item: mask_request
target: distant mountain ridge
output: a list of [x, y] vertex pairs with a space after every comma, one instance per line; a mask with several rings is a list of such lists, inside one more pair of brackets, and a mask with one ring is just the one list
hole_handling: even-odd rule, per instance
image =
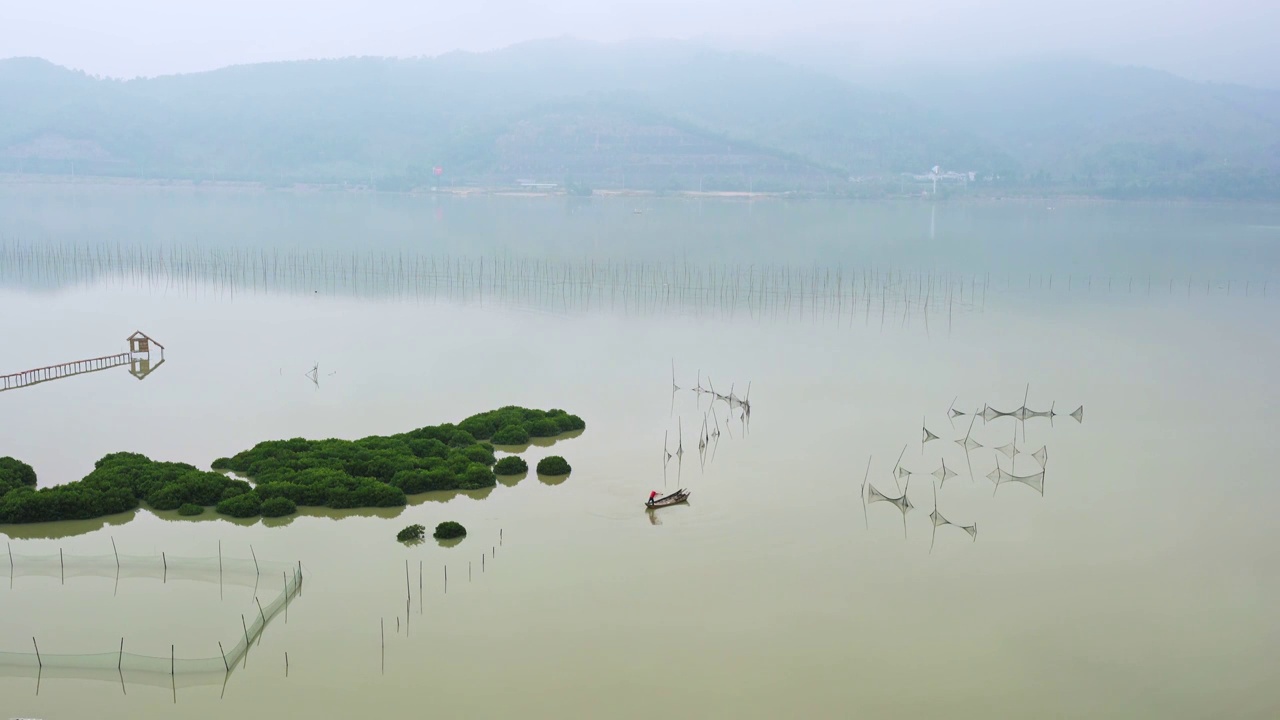
[[158, 178], [373, 184], [389, 190], [442, 183], [507, 184], [523, 179], [599, 188], [848, 191], [851, 177], [882, 179], [877, 187], [891, 191], [900, 173], [926, 173], [931, 166], [974, 173], [978, 186], [1137, 195], [1280, 198], [1280, 92], [1195, 83], [1154, 71], [1088, 63], [1025, 64], [981, 73], [934, 73], [892, 77], [871, 86], [757, 54], [716, 50], [690, 42], [654, 41], [608, 45], [550, 39], [485, 53], [453, 53], [426, 59], [354, 58], [235, 66], [209, 72], [125, 81], [98, 79], [31, 58], [0, 60], [0, 172], [105, 175]]

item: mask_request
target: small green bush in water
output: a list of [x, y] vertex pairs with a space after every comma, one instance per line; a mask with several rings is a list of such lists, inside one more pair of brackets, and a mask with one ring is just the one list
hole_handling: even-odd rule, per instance
[[461, 524], [451, 521], [439, 523], [433, 535], [437, 539], [450, 539], [466, 536], [466, 530]]
[[529, 433], [522, 425], [508, 425], [497, 431], [492, 437], [494, 443], [500, 445], [520, 445], [529, 442]]
[[397, 535], [397, 540], [403, 542], [423, 539], [425, 534], [425, 527], [420, 524], [413, 524], [402, 529]]
[[263, 501], [261, 505], [261, 514], [265, 517], [281, 517], [293, 514], [297, 511], [297, 507], [294, 501], [284, 496], [276, 496]]
[[190, 503], [182, 504], [178, 509], [178, 514], [182, 516], [193, 516], [202, 514], [206, 510], [203, 506]]
[[262, 502], [257, 493], [244, 493], [219, 502], [216, 507], [217, 512], [223, 514], [238, 518], [249, 518], [261, 514]]
[[570, 473], [571, 467], [563, 457], [559, 456], [548, 456], [539, 461], [537, 465], [537, 472], [542, 475], [556, 476], [557, 475], [566, 475]]
[[512, 455], [499, 459], [493, 469], [493, 472], [498, 475], [515, 475], [526, 472], [528, 468], [526, 461], [518, 456]]

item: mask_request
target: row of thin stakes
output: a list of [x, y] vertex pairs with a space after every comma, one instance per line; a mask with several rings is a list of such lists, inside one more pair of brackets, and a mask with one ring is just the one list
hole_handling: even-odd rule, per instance
[[[409, 633], [409, 622], [412, 597], [410, 566], [410, 561], [406, 558], [405, 563], [406, 602], [404, 618], [404, 626], [406, 637]], [[504, 537], [504, 531], [499, 529], [499, 544], [492, 547], [487, 553], [481, 552], [481, 573], [486, 571], [487, 563], [496, 557], [496, 548], [503, 545]], [[424, 614], [424, 561], [419, 561], [419, 614]], [[382, 672], [385, 673], [385, 651], [386, 647], [385, 626], [385, 616], [380, 621], [380, 633]], [[443, 593], [447, 595], [448, 587], [448, 567], [447, 563], [442, 566], [443, 578]], [[468, 561], [468, 582], [473, 579], [473, 561]], [[400, 632], [401, 617], [396, 615], [396, 632]]]
[[0, 280], [79, 283], [119, 278], [169, 288], [211, 282], [232, 291], [345, 292], [400, 295], [440, 293], [454, 296], [527, 292], [535, 288], [583, 288], [610, 291], [658, 291], [663, 297], [750, 303], [778, 300], [788, 303], [832, 301], [837, 304], [895, 296], [920, 302], [932, 296], [933, 305], [981, 303], [988, 288], [1029, 289], [1114, 292], [1118, 283], [1128, 292], [1178, 291], [1268, 296], [1269, 280], [1119, 275], [1027, 273], [1025, 285], [1021, 274], [961, 273], [870, 264], [857, 268], [828, 265], [747, 264], [719, 262], [618, 260], [609, 258], [554, 260], [498, 254], [486, 256], [434, 256], [402, 251], [355, 252], [203, 247], [191, 245], [155, 246], [0, 241]]

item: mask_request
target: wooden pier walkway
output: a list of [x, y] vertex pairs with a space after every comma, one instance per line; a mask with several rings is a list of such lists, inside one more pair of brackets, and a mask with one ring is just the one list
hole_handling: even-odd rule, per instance
[[[164, 362], [162, 346], [139, 332], [127, 339], [130, 344], [130, 352], [126, 352], [94, 358], [58, 364], [0, 376], [0, 392], [27, 387], [41, 383], [124, 366], [130, 366], [131, 374], [141, 379]], [[155, 345], [161, 349], [161, 360], [157, 363], [151, 364], [150, 345]]]
[[49, 366], [6, 375], [0, 376], [0, 392], [20, 388], [67, 377], [128, 365], [132, 362], [130, 353], [119, 354]]

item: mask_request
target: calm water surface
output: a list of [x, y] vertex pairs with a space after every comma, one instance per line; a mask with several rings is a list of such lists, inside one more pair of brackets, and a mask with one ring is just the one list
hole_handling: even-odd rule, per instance
[[[121, 367], [0, 394], [0, 452], [30, 461], [44, 486], [81, 478], [104, 453], [127, 450], [203, 466], [263, 439], [388, 434], [509, 404], [565, 408], [588, 421], [585, 433], [522, 454], [564, 454], [575, 470], [563, 483], [531, 474], [479, 493], [417, 495], [404, 510], [309, 512], [281, 521], [188, 520], [146, 510], [92, 522], [0, 527], [20, 567], [10, 578], [0, 557], [0, 652], [89, 653], [133, 653], [207, 659], [238, 638], [242, 616], [280, 592], [276, 575], [255, 587], [215, 580], [60, 574], [55, 556], [134, 556], [257, 559], [304, 566], [306, 588], [228, 677], [33, 669], [18, 662], [0, 667], [0, 716], [71, 718], [423, 716], [434, 712], [472, 717], [1276, 717], [1280, 629], [1274, 610], [1280, 577], [1274, 470], [1280, 394], [1271, 376], [1280, 362], [1280, 210], [1266, 207], [795, 204], [403, 198], [100, 189], [5, 189], [0, 199], [0, 373], [116, 352], [139, 328], [166, 346], [166, 363], [140, 382]], [[403, 547], [393, 537], [404, 524], [459, 520], [470, 532], [460, 545]], [[444, 270], [446, 258], [511, 262], [500, 279]], [[647, 514], [640, 505], [650, 490], [691, 489], [691, 503]], [[698, 384], [751, 397], [752, 417], [688, 390]], [[1016, 410], [1024, 403], [1055, 418], [970, 420], [974, 409]], [[991, 483], [993, 470], [1034, 477], [1045, 447], [1043, 494], [1021, 482]], [[767, 294], [733, 293], [731, 279], [775, 272]], [[870, 486], [913, 507], [862, 501], [868, 462]], [[515, 266], [520, 260], [576, 269], [574, 278]], [[703, 273], [694, 292], [682, 280], [690, 267]], [[43, 555], [45, 574], [21, 570]], [[700, 452], [703, 422], [715, 435]], [[580, 281], [598, 263], [590, 292]]]

